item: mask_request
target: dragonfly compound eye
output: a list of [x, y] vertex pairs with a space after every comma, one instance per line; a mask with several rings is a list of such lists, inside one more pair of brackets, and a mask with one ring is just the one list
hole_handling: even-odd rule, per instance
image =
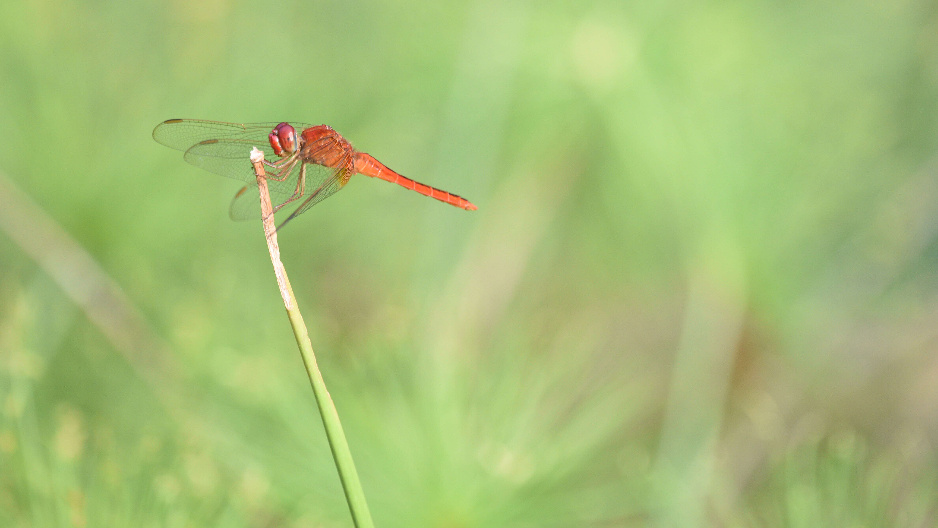
[[277, 125], [271, 132], [268, 137], [271, 147], [278, 156], [284, 156], [293, 153], [296, 149], [296, 133], [294, 127], [285, 122]]

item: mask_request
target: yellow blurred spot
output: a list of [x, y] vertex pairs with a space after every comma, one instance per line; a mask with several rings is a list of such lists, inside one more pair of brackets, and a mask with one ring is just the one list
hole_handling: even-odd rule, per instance
[[4, 401], [3, 408], [5, 414], [12, 418], [19, 418], [22, 414], [25, 402], [23, 397], [10, 393]]
[[110, 488], [116, 488], [122, 484], [122, 473], [121, 466], [112, 458], [107, 458], [100, 463], [99, 468], [99, 473]]
[[268, 492], [270, 488], [270, 482], [263, 473], [255, 469], [248, 469], [243, 474], [240, 483], [240, 491], [242, 496], [249, 505], [255, 505], [261, 502], [261, 501]]
[[10, 327], [5, 326], [0, 329], [0, 335], [2, 339], [0, 343], [0, 350], [4, 350], [4, 354], [0, 354], [0, 371], [7, 371], [11, 376], [32, 379], [36, 379], [42, 374], [45, 364], [43, 358], [28, 349], [22, 341], [23, 337], [22, 333], [16, 330], [9, 330], [27, 326], [32, 324], [30, 320], [33, 316], [34, 309], [25, 294], [18, 297], [13, 304], [13, 309], [10, 318]]
[[176, 56], [174, 74], [181, 78], [206, 75], [217, 62], [223, 58], [226, 52], [226, 47], [231, 41], [226, 20], [231, 8], [229, 0], [211, 0], [203, 2], [191, 2], [176, 0], [171, 11], [176, 17], [173, 37]]
[[477, 455], [481, 463], [493, 474], [515, 483], [521, 483], [530, 478], [534, 470], [534, 465], [526, 453], [513, 449], [506, 445], [486, 442], [479, 449]]
[[154, 488], [157, 496], [167, 504], [173, 504], [179, 495], [181, 490], [181, 486], [178, 479], [174, 475], [168, 474], [163, 474], [158, 476], [154, 480]]
[[69, 508], [69, 514], [71, 525], [77, 528], [85, 528], [87, 525], [87, 520], [85, 510], [85, 494], [79, 490], [72, 490], [68, 493], [67, 500]]
[[198, 494], [203, 496], [208, 495], [216, 488], [219, 478], [218, 470], [210, 457], [205, 454], [200, 453], [198, 454], [189, 454], [185, 460], [185, 471], [194, 491]]
[[631, 33], [626, 33], [621, 26], [613, 26], [608, 22], [597, 17], [591, 17], [581, 22], [574, 32], [571, 44], [572, 59], [577, 79], [592, 88], [607, 91], [616, 87], [633, 67], [637, 54], [636, 44]]
[[[274, 378], [276, 370], [270, 363], [270, 357], [259, 356], [247, 356], [235, 361], [234, 366], [230, 371], [226, 372], [225, 381], [228, 386], [240, 391], [249, 393], [253, 397], [258, 398], [269, 395], [273, 385], [277, 383]], [[234, 353], [226, 350], [225, 352], [230, 355]]]
[[761, 392], [753, 397], [751, 401], [746, 404], [745, 411], [752, 424], [756, 434], [760, 438], [766, 440], [777, 439], [784, 426], [781, 412], [774, 398], [769, 393]]
[[58, 424], [54, 441], [55, 450], [59, 457], [65, 460], [70, 461], [74, 460], [80, 456], [83, 450], [86, 438], [86, 433], [84, 427], [83, 419], [79, 411], [70, 406], [62, 406], [59, 411], [58, 417]]
[[157, 437], [152, 435], [148, 435], [141, 438], [138, 448], [139, 453], [143, 459], [149, 459], [159, 452], [162, 446], [162, 441]]
[[14, 452], [17, 448], [17, 442], [16, 438], [11, 431], [3, 430], [5, 431], [0, 431], [0, 452], [6, 454], [10, 454]]

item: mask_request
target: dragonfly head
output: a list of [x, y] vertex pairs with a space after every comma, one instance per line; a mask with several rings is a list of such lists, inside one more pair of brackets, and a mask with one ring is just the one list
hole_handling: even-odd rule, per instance
[[297, 145], [296, 132], [293, 126], [283, 121], [274, 128], [268, 137], [271, 147], [278, 156], [283, 157], [291, 154], [296, 151]]

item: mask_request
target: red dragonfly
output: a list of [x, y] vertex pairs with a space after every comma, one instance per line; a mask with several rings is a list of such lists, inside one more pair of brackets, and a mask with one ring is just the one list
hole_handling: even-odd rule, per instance
[[299, 204], [278, 229], [319, 202], [341, 189], [355, 173], [382, 179], [463, 209], [476, 210], [476, 206], [462, 197], [409, 179], [393, 171], [368, 154], [355, 150], [349, 142], [329, 126], [300, 123], [260, 123], [244, 124], [188, 119], [170, 119], [158, 125], [153, 132], [153, 138], [159, 143], [184, 152], [185, 161], [211, 172], [249, 183], [235, 195], [230, 207], [230, 217], [240, 220], [259, 216], [258, 188], [249, 156], [250, 149], [256, 146], [264, 152], [269, 189], [275, 212], [291, 204]]

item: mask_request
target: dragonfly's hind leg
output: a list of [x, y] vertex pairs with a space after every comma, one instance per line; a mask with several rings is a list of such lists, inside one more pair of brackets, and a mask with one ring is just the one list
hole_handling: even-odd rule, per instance
[[273, 212], [277, 212], [285, 206], [301, 197], [305, 192], [305, 180], [307, 163], [302, 163], [299, 176], [297, 180], [297, 185], [292, 195], [286, 200], [275, 207], [274, 206]]

